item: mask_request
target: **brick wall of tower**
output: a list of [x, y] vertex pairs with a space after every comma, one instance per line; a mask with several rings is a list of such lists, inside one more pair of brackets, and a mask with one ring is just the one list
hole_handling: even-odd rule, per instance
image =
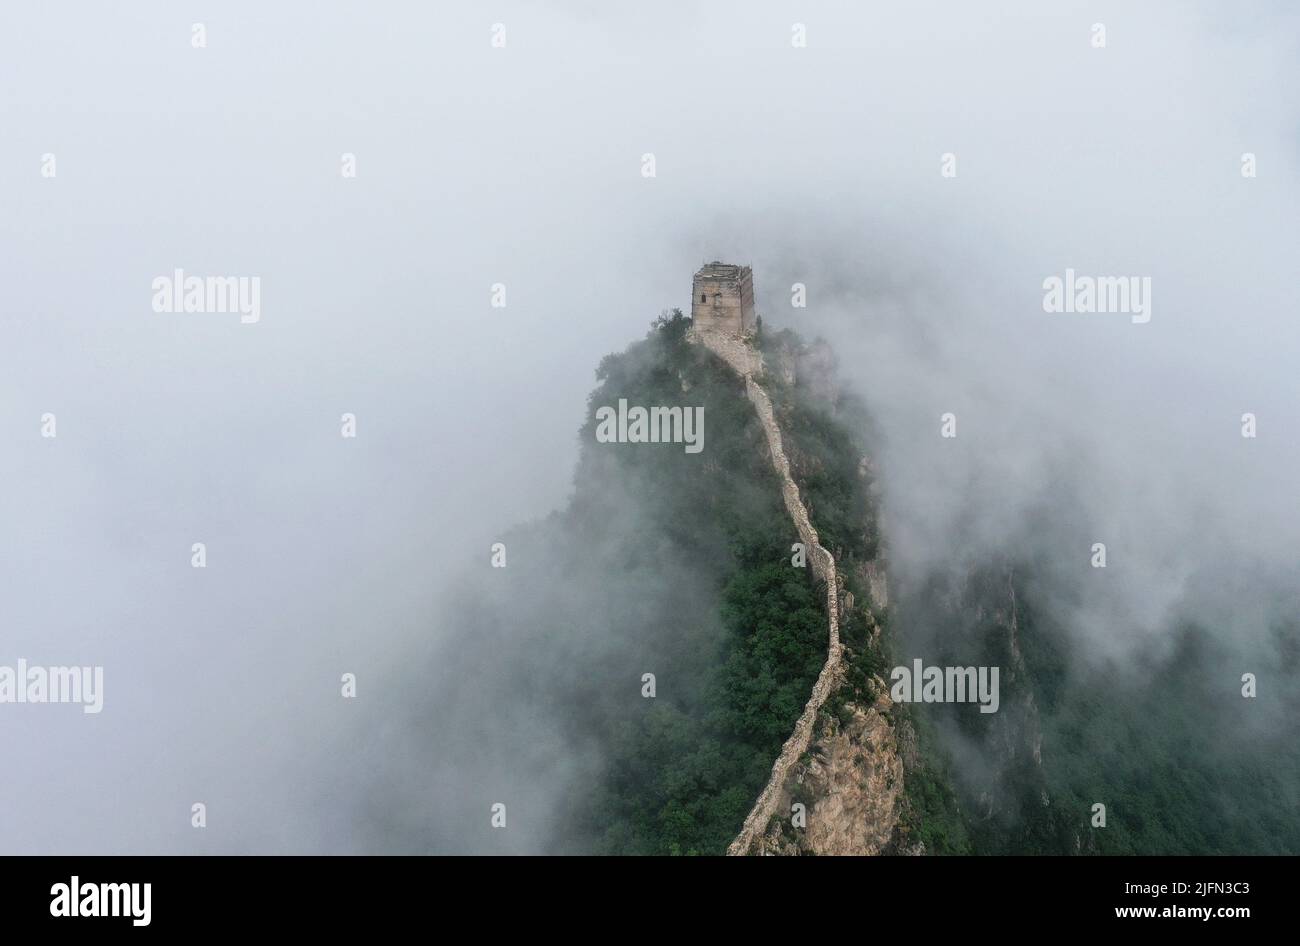
[[696, 274], [693, 283], [691, 315], [697, 329], [719, 331], [734, 335], [749, 334], [754, 331], [756, 322], [752, 276], [748, 269], [742, 269], [737, 276], [717, 276], [704, 271]]
[[751, 335], [756, 329], [756, 317], [754, 291], [751, 271], [747, 268], [742, 275], [741, 284], [741, 305], [742, 333]]

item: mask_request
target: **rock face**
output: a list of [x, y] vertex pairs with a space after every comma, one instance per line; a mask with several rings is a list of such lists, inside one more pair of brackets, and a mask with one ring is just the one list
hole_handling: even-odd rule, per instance
[[792, 773], [786, 794], [807, 806], [805, 831], [797, 831], [780, 822], [773, 823], [759, 845], [765, 853], [867, 856], [882, 854], [890, 844], [899, 816], [904, 779], [894, 726], [889, 717], [889, 699], [883, 693], [875, 705], [866, 707], [846, 703], [840, 715], [827, 720], [809, 755]]
[[893, 728], [879, 711], [850, 705], [851, 719], [843, 728], [836, 719], [829, 724], [808, 767], [805, 781], [820, 799], [813, 806], [807, 825], [807, 845], [814, 854], [874, 855], [880, 853], [889, 842], [896, 819], [895, 806], [902, 787], [902, 767], [897, 754]]
[[883, 608], [888, 606], [888, 590], [885, 571], [877, 561], [873, 560], [860, 565], [860, 576], [869, 589], [872, 602], [879, 607]]

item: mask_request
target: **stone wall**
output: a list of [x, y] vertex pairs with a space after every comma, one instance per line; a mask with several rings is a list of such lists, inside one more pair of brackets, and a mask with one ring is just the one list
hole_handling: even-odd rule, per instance
[[691, 313], [695, 326], [701, 329], [739, 336], [753, 333], [756, 328], [752, 274], [750, 268], [721, 264], [710, 264], [699, 271], [694, 277]]
[[825, 701], [841, 685], [843, 650], [839, 635], [839, 582], [834, 558], [820, 543], [792, 476], [770, 398], [755, 378], [762, 370], [762, 356], [743, 340], [705, 331], [692, 331], [691, 338], [717, 354], [745, 379], [747, 397], [753, 405], [764, 429], [774, 468], [780, 478], [784, 502], [806, 552], [814, 577], [824, 586], [828, 619], [828, 651], [826, 661], [813, 687], [811, 695], [772, 768], [769, 779], [746, 819], [738, 836], [728, 848], [728, 855], [745, 855], [753, 850], [784, 799], [784, 785], [792, 769], [811, 744], [818, 714]]

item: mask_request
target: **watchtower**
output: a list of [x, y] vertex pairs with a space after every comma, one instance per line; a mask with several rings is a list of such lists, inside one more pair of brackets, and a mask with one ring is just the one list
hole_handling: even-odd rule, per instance
[[714, 331], [736, 336], [752, 335], [757, 330], [751, 267], [713, 261], [704, 266], [694, 275], [691, 314], [694, 328], [698, 331]]

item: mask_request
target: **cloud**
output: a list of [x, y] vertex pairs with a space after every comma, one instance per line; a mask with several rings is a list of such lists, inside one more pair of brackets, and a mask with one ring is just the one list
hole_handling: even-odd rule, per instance
[[[0, 790], [7, 852], [353, 850], [378, 843], [347, 819], [386, 781], [418, 795], [419, 772], [394, 759], [360, 774], [354, 709], [337, 695], [341, 672], [357, 672], [363, 694], [451, 638], [452, 581], [507, 527], [561, 506], [568, 494], [586, 395], [599, 357], [637, 337], [661, 308], [685, 304], [691, 271], [706, 258], [751, 262], [768, 322], [827, 337], [878, 419], [889, 532], [898, 574], [917, 574], [947, 557], [958, 525], [970, 555], [1025, 542], [1059, 568], [1083, 567], [1094, 540], [1110, 548], [1109, 594], [1087, 603], [1073, 625], [1111, 653], [1187, 608], [1228, 615], [1241, 573], [1287, 583], [1296, 546], [1295, 253], [1295, 13], [1282, 4], [1257, 6], [1249, 19], [1178, 5], [1014, 7], [996, 15], [958, 3], [886, 8], [738, 3], [620, 12], [590, 3], [560, 13], [509, 3], [490, 18], [473, 6], [402, 6], [392, 13], [236, 3], [208, 16], [206, 50], [167, 4], [54, 19], [37, 7], [14, 12], [0, 44], [0, 83], [11, 93], [0, 165], [0, 249], [8, 262], [0, 354], [0, 426], [6, 438], [1, 568], [13, 590], [0, 605], [9, 660], [104, 665], [105, 710], [92, 720], [47, 707], [0, 714], [13, 775]], [[1153, 320], [1043, 313], [1041, 280], [1065, 269], [1152, 277]], [[179, 267], [195, 274], [260, 276], [262, 318], [152, 312], [150, 280]], [[959, 415], [957, 441], [934, 436], [941, 411]], [[1260, 437], [1245, 442], [1237, 431], [1243, 411], [1258, 415]], [[1224, 633], [1255, 633], [1263, 615], [1236, 616]], [[808, 284], [809, 309], [789, 309], [787, 286]], [[188, 827], [192, 802], [208, 803], [210, 828]], [[1108, 27], [1107, 49], [1090, 48], [1089, 27], [1100, 18]], [[508, 47], [490, 48], [490, 19], [508, 24]], [[38, 437], [39, 416], [58, 414], [57, 440]], [[190, 569], [189, 547], [206, 542], [210, 567]], [[338, 437], [342, 412], [358, 416], [356, 441]], [[808, 49], [789, 46], [794, 20], [807, 23]], [[1240, 177], [1239, 157], [1258, 154], [1259, 178]], [[489, 306], [491, 284], [508, 285], [508, 308]], [[1055, 525], [1042, 535], [1026, 528], [1046, 507]], [[357, 155], [357, 178], [340, 177], [340, 154]], [[57, 154], [57, 178], [38, 175], [45, 152]], [[939, 176], [945, 152], [957, 154], [957, 178]], [[656, 154], [656, 178], [639, 176], [645, 152]]]

